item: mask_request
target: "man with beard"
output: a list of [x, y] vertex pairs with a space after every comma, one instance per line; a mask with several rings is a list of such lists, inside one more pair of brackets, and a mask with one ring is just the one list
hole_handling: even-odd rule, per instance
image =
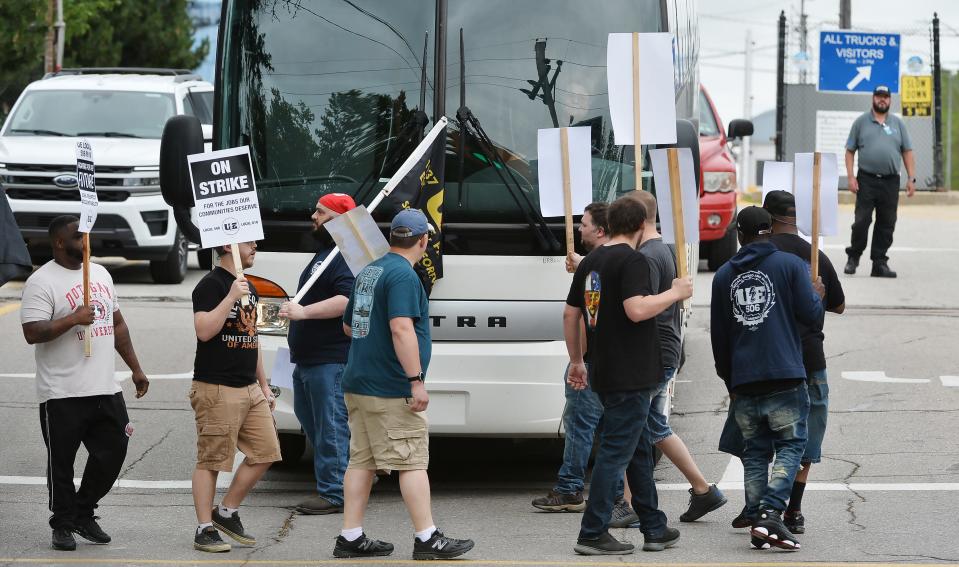
[[[900, 157], [905, 165], [908, 177], [906, 185], [907, 198], [915, 194], [915, 163], [910, 137], [902, 120], [890, 113], [890, 91], [887, 86], [881, 85], [876, 87], [873, 94], [871, 111], [864, 113], [853, 123], [846, 144], [845, 161], [849, 190], [856, 195], [855, 218], [852, 226], [851, 243], [846, 250], [848, 260], [844, 270], [846, 274], [854, 274], [859, 264], [860, 256], [864, 252], [874, 208], [876, 212], [876, 224], [873, 234], [870, 256], [872, 263], [871, 277], [895, 278], [897, 274], [889, 268], [887, 252], [893, 241], [899, 197], [900, 175]], [[858, 175], [853, 175], [854, 155], [859, 151], [859, 166]]]
[[[283, 304], [279, 315], [291, 320], [288, 337], [291, 361], [295, 364], [293, 377], [294, 393], [294, 411], [314, 450], [314, 469], [317, 493], [298, 504], [296, 510], [303, 514], [327, 514], [343, 512], [343, 477], [348, 464], [350, 436], [342, 386], [342, 379], [351, 339], [343, 333], [341, 321], [355, 279], [342, 256], [338, 254], [298, 304], [289, 302]], [[347, 194], [333, 193], [321, 196], [312, 215], [313, 234], [318, 251], [302, 273], [299, 282], [301, 288], [334, 248], [333, 239], [323, 225], [330, 220], [355, 208], [354, 200]]]
[[[566, 371], [564, 373], [566, 405], [563, 417], [565, 435], [563, 463], [558, 473], [557, 483], [547, 495], [533, 500], [532, 507], [551, 512], [582, 512], [586, 506], [584, 493], [586, 470], [591, 452], [595, 431], [603, 413], [602, 403], [588, 385], [582, 390], [573, 389], [566, 380]], [[579, 229], [584, 248], [589, 251], [608, 242], [607, 203], [596, 202], [588, 205], [585, 209]], [[567, 270], [575, 270], [583, 257], [571, 251], [566, 260]]]
[[[119, 384], [114, 380], [116, 351], [131, 370], [137, 399], [148, 393], [149, 382], [141, 369], [131, 341], [129, 330], [120, 312], [111, 275], [101, 265], [90, 262], [90, 305], [84, 305], [82, 234], [78, 230], [79, 220], [72, 216], [59, 216], [52, 221], [48, 229], [54, 259], [41, 267], [27, 279], [22, 295], [21, 318], [23, 333], [28, 343], [36, 346], [36, 379], [42, 435], [48, 451], [47, 478], [53, 549], [69, 552], [76, 549], [75, 533], [94, 543], [105, 544], [112, 540], [98, 525], [95, 509], [117, 479], [127, 452], [128, 440], [133, 431]], [[78, 492], [74, 486], [74, 462], [81, 442], [89, 453]], [[84, 356], [84, 326], [89, 326], [92, 355]]]

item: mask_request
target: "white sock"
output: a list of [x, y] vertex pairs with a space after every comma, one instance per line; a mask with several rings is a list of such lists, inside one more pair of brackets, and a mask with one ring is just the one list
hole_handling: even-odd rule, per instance
[[227, 508], [221, 504], [217, 507], [221, 516], [228, 517], [232, 516], [232, 514], [238, 511], [238, 508]]
[[207, 527], [212, 527], [212, 522], [207, 522], [209, 523], [200, 523], [197, 528], [196, 533], [198, 535]]
[[431, 526], [422, 531], [415, 532], [415, 536], [419, 541], [424, 542], [428, 541], [436, 530], [435, 524]]
[[355, 528], [345, 529], [341, 530], [341, 536], [348, 541], [352, 542], [358, 539], [363, 535], [363, 529], [361, 526]]

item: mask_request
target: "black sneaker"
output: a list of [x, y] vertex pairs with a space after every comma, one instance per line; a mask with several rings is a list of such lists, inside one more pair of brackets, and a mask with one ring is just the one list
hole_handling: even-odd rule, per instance
[[804, 517], [800, 511], [791, 512], [787, 511], [783, 517], [783, 521], [788, 530], [794, 534], [802, 534], [805, 532], [804, 521]]
[[859, 264], [859, 258], [855, 258], [850, 255], [844, 269], [844, 274], [851, 275], [855, 274]]
[[897, 278], [897, 273], [889, 268], [888, 264], [884, 260], [879, 262], [874, 262], [870, 273], [871, 277], [892, 278]]
[[99, 517], [94, 516], [89, 518], [77, 521], [73, 530], [76, 534], [93, 543], [100, 544], [106, 544], [111, 542], [111, 537], [103, 531], [96, 521]]
[[333, 554], [335, 558], [352, 558], [389, 556], [394, 550], [393, 544], [369, 538], [363, 533], [360, 537], [352, 541], [347, 540], [341, 535], [336, 538]]
[[742, 528], [749, 528], [753, 525], [755, 518], [747, 514], [747, 510], [745, 506], [739, 515], [732, 520], [731, 524], [733, 528], [741, 529]]
[[582, 555], [621, 555], [632, 554], [634, 551], [634, 545], [627, 542], [620, 542], [607, 532], [595, 539], [579, 538], [574, 548], [575, 553]]
[[770, 544], [762, 539], [752, 535], [750, 543], [751, 549], [758, 550], [765, 550], [770, 548], [771, 546]]
[[766, 509], [760, 511], [759, 515], [751, 530], [751, 535], [767, 542], [773, 546], [783, 549], [794, 551], [800, 549], [800, 543], [790, 531], [786, 528], [778, 511]]
[[208, 526], [198, 533], [195, 533], [194, 542], [194, 549], [200, 551], [215, 553], [224, 552], [229, 552], [231, 549], [231, 545], [223, 540], [220, 536], [216, 528], [212, 526]]
[[553, 512], [559, 512], [563, 511], [572, 512], [582, 512], [586, 507], [586, 502], [581, 491], [571, 494], [564, 494], [551, 490], [546, 496], [537, 498], [532, 501], [532, 506], [541, 510]]
[[53, 529], [51, 542], [53, 550], [66, 551], [75, 551], [77, 544], [72, 532], [66, 529]]
[[725, 496], [715, 484], [711, 485], [706, 493], [701, 495], [695, 494], [692, 488], [689, 489], [690, 497], [688, 510], [680, 516], [680, 522], [692, 522], [713, 511], [723, 506], [728, 501]]
[[469, 539], [461, 539], [447, 538], [440, 530], [435, 530], [430, 538], [424, 542], [420, 541], [419, 538], [414, 537], [414, 544], [412, 556], [413, 560], [437, 560], [454, 558], [462, 555], [470, 551], [475, 545], [473, 541]]
[[673, 546], [680, 540], [680, 533], [678, 529], [667, 527], [664, 530], [655, 536], [645, 535], [644, 540], [643, 551], [661, 551]]
[[629, 504], [623, 499], [619, 499], [614, 505], [608, 528], [627, 528], [638, 524], [639, 520], [638, 516]]
[[212, 511], [212, 524], [219, 530], [236, 541], [245, 545], [252, 546], [256, 544], [256, 537], [245, 532], [241, 521], [238, 512], [233, 512], [229, 518], [221, 515], [218, 507], [214, 507]]

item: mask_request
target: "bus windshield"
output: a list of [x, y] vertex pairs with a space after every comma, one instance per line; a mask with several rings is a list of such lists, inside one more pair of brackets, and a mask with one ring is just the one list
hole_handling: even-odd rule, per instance
[[[267, 235], [263, 250], [308, 250], [309, 214], [319, 196], [334, 191], [356, 195], [362, 181], [370, 177], [378, 190], [392, 173], [387, 157], [408, 155], [414, 144], [401, 145], [401, 135], [418, 108], [433, 115], [434, 97], [441, 97], [451, 124], [448, 130], [444, 213], [446, 252], [472, 254], [540, 254], [520, 204], [497, 175], [509, 173], [538, 209], [537, 129], [565, 126], [591, 127], [593, 199], [607, 201], [635, 187], [632, 147], [615, 146], [609, 118], [606, 72], [606, 45], [608, 32], [661, 30], [660, 1], [607, 0], [601, 10], [582, 0], [558, 0], [547, 5], [536, 0], [447, 0], [446, 85], [434, 85], [436, 1], [398, 2], [386, 0], [318, 0], [308, 3], [285, 0], [233, 0], [228, 6], [223, 38], [217, 126], [219, 147], [250, 145]], [[465, 82], [465, 102], [490, 138], [509, 172], [502, 172], [470, 135], [462, 143], [455, 110], [459, 108], [461, 82]], [[386, 220], [394, 209], [381, 205], [376, 220]], [[560, 235], [563, 219], [547, 219]], [[459, 31], [462, 27], [465, 58], [460, 58]], [[421, 92], [422, 68], [427, 70], [426, 92]], [[429, 37], [424, 62], [424, 38]]]

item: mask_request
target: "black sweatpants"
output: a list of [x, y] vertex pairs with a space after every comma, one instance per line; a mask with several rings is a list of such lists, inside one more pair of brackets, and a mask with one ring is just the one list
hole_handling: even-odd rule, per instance
[[898, 175], [884, 176], [880, 178], [860, 171], [857, 177], [860, 189], [856, 196], [855, 215], [851, 236], [851, 245], [845, 250], [848, 256], [857, 259], [863, 254], [867, 244], [869, 226], [872, 222], [873, 209], [876, 213], [876, 222], [873, 233], [870, 257], [872, 261], [888, 261], [887, 252], [892, 244], [897, 215], [900, 179]]
[[[53, 399], [39, 405], [42, 435], [48, 451], [47, 480], [49, 496], [50, 526], [55, 529], [72, 529], [76, 521], [92, 517], [100, 499], [106, 495], [118, 477], [127, 452], [128, 440], [125, 429], [129, 421], [122, 393], [111, 395]], [[89, 454], [79, 490], [74, 487], [74, 462], [81, 443], [85, 446]]]

